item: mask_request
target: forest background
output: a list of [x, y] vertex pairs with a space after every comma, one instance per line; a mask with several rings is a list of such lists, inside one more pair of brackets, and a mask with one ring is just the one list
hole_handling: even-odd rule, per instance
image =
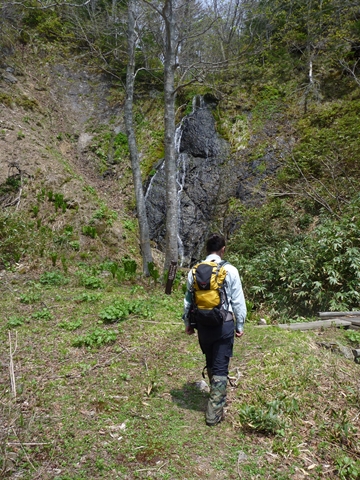
[[[186, 370], [198, 368], [202, 361], [195, 344], [181, 337], [181, 298], [185, 272], [179, 270], [172, 296], [162, 296], [162, 268], [169, 262], [153, 244], [148, 278], [138, 273], [142, 266], [132, 162], [123, 118], [129, 63], [127, 19], [129, 3], [90, 0], [82, 4], [42, 2], [1, 2], [1, 118], [0, 255], [3, 297], [2, 354], [4, 385], [2, 396], [2, 473], [11, 478], [155, 478], [359, 478], [358, 423], [359, 388], [356, 365], [334, 354], [340, 345], [360, 346], [357, 332], [321, 332], [322, 342], [315, 335], [287, 334], [254, 328], [260, 316], [272, 324], [312, 319], [318, 311], [359, 310], [360, 238], [359, 202], [360, 10], [355, 1], [261, 1], [201, 3], [191, 2], [135, 3], [136, 22], [135, 79], [132, 108], [141, 177], [145, 184], [159, 160], [174, 155], [164, 116], [167, 98], [173, 102], [174, 126], [190, 109], [195, 95], [210, 95], [218, 101], [214, 114], [218, 132], [226, 139], [237, 162], [256, 162], [258, 175], [264, 173], [269, 154], [279, 162], [274, 176], [264, 176], [254, 189], [262, 193], [261, 200], [245, 205], [237, 196], [229, 199], [227, 207], [235, 219], [228, 237], [228, 259], [240, 270], [249, 309], [249, 338], [235, 352], [233, 377], [242, 390], [233, 388], [228, 425], [221, 426], [228, 436], [228, 450], [196, 423], [206, 397], [186, 376]], [[85, 81], [92, 86], [84, 120], [66, 104], [72, 87], [79, 98]], [[170, 28], [178, 41], [174, 64], [165, 63]], [[166, 68], [173, 72], [174, 88], [166, 97]], [[122, 393], [115, 395], [103, 369], [108, 369]], [[208, 440], [203, 452], [198, 446], [195, 425]], [[175, 11], [174, 24], [165, 23], [165, 7]], [[135, 338], [144, 331], [152, 337], [145, 347]], [[184, 459], [178, 451], [190, 448], [191, 453]], [[263, 378], [261, 389], [253, 377]], [[179, 348], [175, 354], [172, 338]]]

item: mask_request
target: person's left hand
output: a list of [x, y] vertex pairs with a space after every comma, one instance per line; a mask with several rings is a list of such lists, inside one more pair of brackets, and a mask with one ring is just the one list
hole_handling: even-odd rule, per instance
[[240, 332], [236, 331], [235, 334], [237, 338], [239, 338], [243, 336], [244, 334], [243, 330], [242, 332]]

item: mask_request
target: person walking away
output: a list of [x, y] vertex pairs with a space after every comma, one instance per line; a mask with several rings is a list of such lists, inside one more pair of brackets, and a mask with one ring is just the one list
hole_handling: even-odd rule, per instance
[[243, 335], [246, 316], [246, 305], [238, 270], [231, 264], [223, 261], [226, 246], [225, 239], [222, 235], [214, 233], [208, 239], [206, 243], [207, 258], [203, 262], [215, 262], [219, 267], [223, 264], [223, 268], [227, 271], [224, 283], [225, 297], [225, 319], [218, 325], [213, 326], [205, 325], [198, 320], [195, 327], [190, 322], [191, 313], [194, 297], [194, 274], [196, 267], [189, 271], [187, 282], [187, 289], [184, 300], [184, 311], [183, 318], [185, 326], [185, 333], [191, 335], [195, 333], [194, 327], [198, 332], [198, 338], [200, 347], [206, 358], [206, 366], [210, 384], [210, 393], [205, 417], [207, 425], [213, 426], [219, 423], [224, 417], [224, 408], [226, 400], [226, 392], [230, 358], [233, 354], [234, 336], [239, 337]]

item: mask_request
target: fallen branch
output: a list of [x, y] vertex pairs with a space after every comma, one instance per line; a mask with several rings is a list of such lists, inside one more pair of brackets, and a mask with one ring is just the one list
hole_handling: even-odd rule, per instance
[[16, 351], [17, 347], [17, 333], [16, 331], [15, 346], [13, 350], [12, 345], [12, 340], [10, 330], [9, 332], [9, 344], [10, 354], [9, 352], [10, 358], [9, 368], [10, 374], [11, 388], [14, 398], [16, 398], [16, 385], [14, 368], [13, 357]]
[[20, 445], [27, 446], [38, 446], [47, 445], [51, 445], [51, 443], [44, 443], [30, 442], [26, 443], [16, 442], [9, 442], [8, 441], [7, 446], [22, 446]]
[[166, 461], [161, 465], [159, 466], [161, 467], [152, 467], [136, 470], [136, 472], [140, 472], [153, 471], [157, 471], [157, 472], [161, 470], [168, 462]]
[[16, 437], [19, 441], [19, 444], [25, 454], [26, 457], [29, 463], [34, 470], [36, 470], [35, 466], [34, 466], [29, 457], [24, 447], [24, 444], [21, 442], [20, 441], [16, 431], [13, 426], [12, 429]]
[[140, 319], [138, 320], [144, 323], [161, 324], [177, 325], [178, 326], [182, 324], [179, 322], [162, 322], [156, 321], [144, 320]]

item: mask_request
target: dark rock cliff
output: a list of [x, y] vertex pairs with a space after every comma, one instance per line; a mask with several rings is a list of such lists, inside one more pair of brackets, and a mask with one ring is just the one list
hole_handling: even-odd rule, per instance
[[[262, 180], [276, 171], [277, 167], [276, 156], [270, 150], [265, 153], [264, 158], [253, 161], [247, 160], [246, 154], [235, 156], [230, 153], [229, 145], [217, 132], [212, 110], [213, 101], [195, 99], [193, 112], [184, 118], [177, 130], [176, 144], [178, 153], [177, 162], [178, 167], [179, 223], [179, 253], [182, 266], [188, 266], [201, 259], [204, 254], [204, 246], [206, 238], [211, 231], [222, 231], [227, 237], [241, 222], [240, 216], [228, 212], [228, 202], [231, 197], [237, 198], [245, 204], [260, 204], [263, 200], [265, 186], [261, 185]], [[161, 250], [165, 244], [165, 171], [163, 162], [157, 166], [156, 172], [147, 186], [146, 198], [151, 237]], [[266, 165], [259, 171], [259, 164]]]

